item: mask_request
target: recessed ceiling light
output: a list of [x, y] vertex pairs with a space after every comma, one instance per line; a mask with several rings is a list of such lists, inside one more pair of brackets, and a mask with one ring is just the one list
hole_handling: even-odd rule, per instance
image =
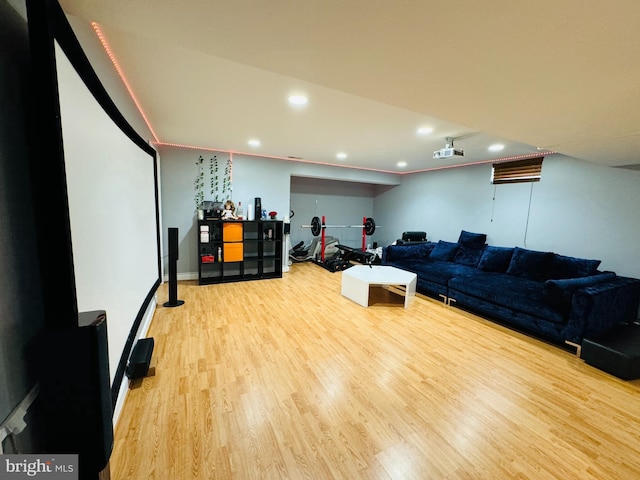
[[398, 167], [402, 168], [407, 166], [407, 162], [405, 161], [399, 161], [397, 164]]
[[248, 141], [248, 143], [250, 146], [257, 147], [261, 145], [261, 144], [260, 140], [256, 139], [252, 139]]
[[294, 105], [299, 106], [307, 104], [308, 100], [307, 96], [297, 94], [289, 96], [288, 100], [290, 104]]
[[500, 151], [504, 149], [504, 145], [502, 144], [494, 144], [488, 147], [488, 148], [490, 151], [495, 152]]
[[337, 158], [342, 160], [347, 158], [347, 154], [343, 152], [340, 152], [336, 154], [336, 156]]
[[417, 133], [421, 135], [429, 134], [433, 132], [433, 128], [432, 127], [424, 126], [417, 129]]

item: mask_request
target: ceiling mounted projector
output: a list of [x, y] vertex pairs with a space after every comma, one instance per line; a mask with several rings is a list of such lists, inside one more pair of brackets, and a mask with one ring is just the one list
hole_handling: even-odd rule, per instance
[[434, 151], [433, 154], [433, 159], [438, 159], [449, 158], [455, 156], [464, 156], [464, 151], [455, 149], [452, 147], [447, 147], [442, 149]]
[[437, 150], [433, 152], [433, 159], [441, 159], [448, 158], [456, 156], [464, 156], [464, 151], [462, 150], [455, 149], [453, 143], [454, 138], [448, 137], [446, 139], [446, 145], [444, 149]]

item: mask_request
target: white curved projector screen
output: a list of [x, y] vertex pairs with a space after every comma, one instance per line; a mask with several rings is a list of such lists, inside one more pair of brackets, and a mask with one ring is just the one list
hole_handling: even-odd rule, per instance
[[[71, 231], [78, 311], [106, 310], [107, 318], [110, 375], [112, 383], [129, 334], [142, 304], [159, 277], [158, 262], [154, 158], [142, 150], [120, 130], [97, 102], [56, 42], [56, 59]], [[41, 210], [46, 212], [46, 204]]]

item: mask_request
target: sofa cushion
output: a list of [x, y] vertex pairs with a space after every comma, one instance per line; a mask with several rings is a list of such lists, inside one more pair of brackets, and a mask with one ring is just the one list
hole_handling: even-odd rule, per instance
[[510, 275], [541, 281], [548, 279], [550, 262], [553, 256], [553, 252], [543, 252], [530, 250], [518, 247], [514, 247], [513, 254], [506, 273]]
[[454, 257], [459, 245], [455, 243], [440, 240], [436, 245], [429, 255], [429, 258], [436, 260], [451, 261]]
[[595, 260], [571, 257], [554, 254], [549, 267], [549, 279], [566, 279], [591, 276], [595, 274], [601, 262], [600, 260]]
[[476, 267], [483, 253], [485, 246], [483, 245], [475, 245], [471, 244], [469, 245], [463, 244], [459, 246], [454, 257], [453, 262], [461, 264]]
[[545, 281], [543, 285], [546, 304], [562, 312], [567, 313], [570, 311], [573, 294], [576, 290], [609, 281], [616, 278], [616, 274], [612, 272], [605, 272], [585, 277], [566, 279], [553, 279]]
[[462, 245], [484, 245], [486, 241], [486, 234], [475, 233], [469, 232], [462, 230], [458, 239], [458, 243]]
[[385, 260], [392, 261], [408, 258], [424, 258], [428, 257], [431, 251], [435, 247], [435, 243], [421, 243], [413, 245], [409, 244], [401, 245], [391, 245], [384, 248]]
[[469, 266], [447, 261], [434, 260], [430, 258], [423, 261], [417, 262], [408, 268], [418, 274], [418, 275], [426, 278], [431, 282], [443, 285], [447, 285], [450, 279], [457, 276], [472, 274], [477, 269]]
[[[509, 309], [559, 324], [565, 324], [567, 319], [566, 312], [559, 310], [545, 302], [544, 283], [522, 277], [508, 275], [492, 272], [481, 272], [477, 270], [474, 274], [452, 278], [449, 282], [449, 293], [452, 298], [456, 299], [456, 291]], [[467, 305], [473, 308], [475, 305]]]
[[395, 260], [389, 264], [392, 266], [418, 274], [423, 274], [424, 270], [422, 267], [423, 264], [430, 261], [427, 259], [405, 258], [401, 259]]
[[477, 266], [481, 270], [502, 273], [506, 272], [509, 266], [514, 249], [509, 247], [504, 247], [486, 246], [484, 250]]

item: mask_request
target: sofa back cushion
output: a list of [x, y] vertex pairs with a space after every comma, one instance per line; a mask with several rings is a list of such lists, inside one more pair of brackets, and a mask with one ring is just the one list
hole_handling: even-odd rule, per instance
[[461, 244], [455, 254], [453, 261], [459, 264], [477, 267], [486, 245], [469, 245]]
[[454, 257], [459, 246], [457, 243], [449, 242], [440, 240], [436, 245], [429, 255], [429, 258], [436, 260], [451, 261]]
[[393, 245], [388, 246], [383, 249], [383, 256], [386, 261], [394, 261], [404, 259], [409, 259], [413, 258], [415, 259], [428, 257], [430, 253], [437, 244], [430, 242], [428, 243]]
[[486, 244], [486, 234], [475, 233], [469, 232], [462, 230], [458, 240], [458, 244], [463, 245], [476, 245], [478, 246]]
[[511, 260], [514, 248], [506, 247], [486, 246], [483, 251], [477, 266], [480, 270], [493, 272], [504, 273], [506, 272]]
[[506, 272], [507, 274], [526, 278], [533, 280], [542, 281], [548, 279], [549, 273], [549, 267], [553, 256], [553, 252], [544, 252], [529, 250], [515, 246], [512, 257]]
[[585, 277], [593, 275], [597, 272], [597, 269], [601, 262], [600, 260], [585, 259], [554, 254], [549, 267], [549, 274], [548, 278], [553, 279], [565, 279]]

